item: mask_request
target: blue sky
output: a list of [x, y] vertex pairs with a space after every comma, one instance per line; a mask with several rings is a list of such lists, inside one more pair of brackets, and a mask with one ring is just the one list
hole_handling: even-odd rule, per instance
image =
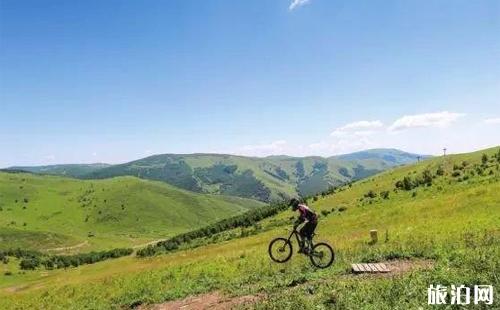
[[117, 1], [41, 1], [1, 0], [0, 8], [0, 167], [16, 165], [89, 162], [124, 162], [156, 153], [218, 152], [261, 156], [284, 153], [292, 155], [331, 155], [377, 147], [393, 147], [417, 153], [438, 154], [445, 145], [452, 152], [463, 152], [500, 144], [500, 1], [370, 1], [325, 0], [199, 1]]

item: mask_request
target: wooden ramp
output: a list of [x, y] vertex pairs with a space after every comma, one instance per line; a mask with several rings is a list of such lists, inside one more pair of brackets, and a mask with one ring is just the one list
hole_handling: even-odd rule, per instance
[[355, 273], [387, 273], [391, 271], [384, 263], [367, 263], [369, 264], [363, 263], [360, 263], [356, 264], [352, 264], [352, 271]]

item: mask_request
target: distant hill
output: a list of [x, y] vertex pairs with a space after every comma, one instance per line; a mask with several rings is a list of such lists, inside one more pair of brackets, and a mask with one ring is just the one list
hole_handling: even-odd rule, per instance
[[40, 174], [46, 174], [68, 176], [77, 178], [82, 177], [98, 170], [112, 166], [104, 163], [95, 163], [93, 164], [63, 164], [57, 165], [35, 166], [16, 166], [8, 168], [7, 170], [25, 171], [28, 172]]
[[109, 248], [135, 245], [191, 230], [228, 217], [242, 213], [252, 208], [263, 205], [260, 202], [243, 198], [201, 194], [183, 190], [164, 183], [138, 179], [134, 177], [122, 177], [105, 180], [79, 180], [56, 176], [0, 172], [0, 248], [35, 248], [39, 249], [56, 248], [81, 244], [85, 245], [81, 250]]
[[265, 201], [286, 198], [296, 195], [311, 195], [327, 189], [332, 186], [369, 176], [398, 165], [411, 163], [416, 161], [418, 156], [422, 158], [427, 157], [392, 149], [377, 149], [326, 158], [316, 157], [271, 156], [263, 158], [218, 154], [170, 154], [156, 155], [127, 163], [108, 167], [94, 171], [82, 177], [85, 178], [106, 178], [129, 175], [141, 178], [162, 181], [181, 188], [197, 192], [231, 195]]

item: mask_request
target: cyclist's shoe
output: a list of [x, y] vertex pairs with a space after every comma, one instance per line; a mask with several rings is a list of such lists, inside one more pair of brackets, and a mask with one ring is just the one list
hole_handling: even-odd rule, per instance
[[298, 251], [298, 253], [306, 254], [306, 255], [310, 253], [308, 252], [310, 252], [308, 247], [301, 247]]

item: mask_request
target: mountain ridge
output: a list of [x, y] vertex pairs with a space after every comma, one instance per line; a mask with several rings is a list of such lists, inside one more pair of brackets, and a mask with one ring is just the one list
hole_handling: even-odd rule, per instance
[[[175, 154], [176, 153], [157, 154], [124, 163], [97, 168], [93, 166], [86, 168], [84, 164], [31, 167], [18, 166], [7, 168], [32, 172], [71, 176], [82, 179], [102, 179], [120, 176], [134, 176], [145, 179], [161, 181], [180, 188], [196, 192], [215, 194], [222, 194], [258, 200], [266, 202], [285, 199], [296, 195], [305, 196], [312, 195], [338, 185], [369, 176], [395, 166], [416, 162], [418, 158], [428, 158], [428, 155], [420, 155], [393, 149], [372, 149], [358, 152], [327, 157], [317, 156], [296, 157], [285, 155], [274, 155], [263, 157], [255, 157], [229, 154], [207, 153]], [[72, 175], [72, 168], [79, 168]]]

